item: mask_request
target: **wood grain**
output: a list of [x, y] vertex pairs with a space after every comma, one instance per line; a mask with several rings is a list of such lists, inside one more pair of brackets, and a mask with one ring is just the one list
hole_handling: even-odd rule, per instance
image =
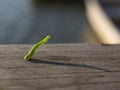
[[33, 45], [0, 45], [0, 90], [107, 90], [105, 89], [112, 90], [119, 90], [120, 88], [120, 45], [107, 45], [93, 44], [95, 45], [89, 44], [46, 44], [37, 50], [35, 54], [31, 60], [29, 61], [24, 60], [23, 57], [25, 56], [32, 46]]

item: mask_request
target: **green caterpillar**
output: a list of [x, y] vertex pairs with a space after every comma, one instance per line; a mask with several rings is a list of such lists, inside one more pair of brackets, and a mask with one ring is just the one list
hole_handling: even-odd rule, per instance
[[32, 59], [31, 58], [33, 55], [36, 49], [40, 46], [46, 43], [47, 41], [48, 43], [48, 40], [52, 37], [49, 35], [47, 36], [42, 40], [33, 46], [26, 56], [23, 58], [26, 60]]

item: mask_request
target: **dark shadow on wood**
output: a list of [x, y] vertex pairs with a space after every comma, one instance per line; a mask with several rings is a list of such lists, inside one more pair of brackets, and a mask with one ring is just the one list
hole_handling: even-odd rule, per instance
[[116, 43], [117, 44], [107, 44], [101, 43], [101, 45], [106, 46], [113, 46], [120, 45], [120, 44]]
[[59, 62], [49, 61], [43, 60], [33, 59], [28, 60], [33, 63], [37, 63], [46, 64], [50, 64], [64, 66], [69, 66], [74, 67], [87, 68], [92, 69], [101, 70], [107, 72], [111, 72], [111, 71], [101, 68], [93, 66], [91, 66], [83, 64], [79, 64], [65, 63]]

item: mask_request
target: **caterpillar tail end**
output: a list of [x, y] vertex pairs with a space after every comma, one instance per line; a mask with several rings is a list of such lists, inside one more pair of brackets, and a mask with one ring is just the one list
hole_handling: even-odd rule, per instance
[[24, 58], [25, 60], [29, 60], [31, 57], [28, 55], [27, 54]]

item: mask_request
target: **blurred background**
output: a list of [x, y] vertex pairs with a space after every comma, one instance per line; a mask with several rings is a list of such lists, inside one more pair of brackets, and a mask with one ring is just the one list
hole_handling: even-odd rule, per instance
[[[102, 9], [104, 14], [106, 14], [102, 16], [107, 16], [107, 20], [103, 19], [107, 21], [109, 19], [111, 23], [107, 26], [112, 26], [113, 24], [113, 27], [109, 27], [114, 29], [115, 33], [113, 32], [112, 31], [112, 36], [108, 35], [109, 36], [108, 39], [113, 38], [115, 34], [118, 37], [114, 39], [119, 42], [119, 32], [118, 32], [120, 28], [120, 1], [118, 0], [0, 0], [0, 44], [32, 44], [37, 42], [47, 35], [52, 35], [52, 39], [48, 42], [51, 43], [96, 43], [104, 41], [105, 36], [107, 36], [106, 34], [104, 35], [103, 32], [98, 31], [102, 31], [102, 27], [98, 26], [102, 26], [106, 25], [103, 22], [105, 21], [92, 22], [97, 19], [95, 18], [99, 19], [99, 15], [95, 15], [99, 10], [94, 10], [91, 8], [97, 4], [99, 4], [100, 5]], [[101, 29], [97, 31], [95, 31], [99, 28]], [[104, 31], [108, 29], [104, 27], [105, 29]], [[105, 31], [108, 33], [111, 31]], [[101, 23], [104, 24], [104, 25], [100, 25]], [[93, 16], [93, 19], [90, 18]], [[94, 15], [90, 14], [93, 13]], [[100, 38], [104, 37], [103, 39]]]

